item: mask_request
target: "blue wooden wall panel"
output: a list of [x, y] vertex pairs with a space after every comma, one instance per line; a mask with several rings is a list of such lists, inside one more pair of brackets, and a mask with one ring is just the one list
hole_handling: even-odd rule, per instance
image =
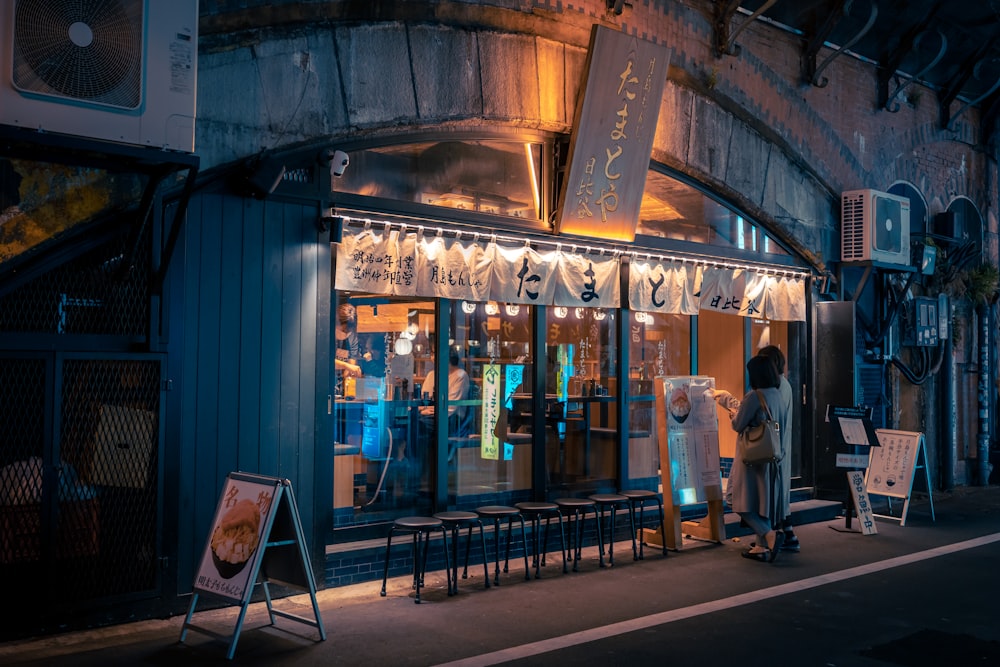
[[299, 377], [301, 373], [301, 339], [299, 331], [303, 315], [303, 303], [298, 296], [302, 280], [302, 252], [301, 235], [295, 223], [294, 217], [287, 208], [283, 208], [281, 217], [285, 253], [282, 277], [283, 289], [286, 298], [282, 299], [280, 321], [282, 325], [281, 372], [279, 459], [279, 472], [282, 477], [297, 477], [297, 455], [299, 443], [298, 413], [303, 399], [299, 391]]
[[266, 205], [263, 220], [263, 273], [261, 302], [262, 306], [260, 395], [257, 406], [260, 413], [260, 469], [263, 474], [278, 475], [279, 471], [277, 450], [280, 436], [279, 401], [281, 385], [283, 333], [282, 329], [283, 267], [285, 260], [283, 226], [283, 218], [278, 215], [280, 208], [272, 214]]
[[196, 320], [196, 313], [191, 304], [198, 304], [198, 287], [200, 280], [200, 233], [206, 199], [201, 196], [191, 200], [178, 243], [177, 256], [171, 265], [168, 286], [176, 290], [175, 295], [167, 294], [171, 314], [180, 313], [179, 321], [171, 322], [172, 340], [180, 342], [180, 350], [175, 353], [177, 346], [172, 344], [168, 356], [170, 367], [180, 367], [180, 373], [172, 379], [174, 390], [169, 393], [168, 401], [179, 403], [179, 439], [175, 442], [168, 439], [165, 445], [166, 456], [173, 456], [176, 449], [178, 478], [165, 480], [166, 485], [177, 487], [178, 593], [191, 593], [195, 569], [194, 554], [204, 547], [205, 535], [196, 529], [196, 520], [200, 504], [197, 481], [193, 472], [198, 466], [196, 441], [197, 423], [195, 419], [198, 397], [193, 385], [197, 375], [197, 327], [192, 325]]
[[264, 203], [254, 200], [246, 200], [241, 203], [243, 207], [242, 228], [243, 232], [242, 251], [243, 268], [239, 283], [240, 293], [238, 297], [241, 304], [240, 323], [241, 338], [240, 357], [241, 382], [238, 389], [240, 410], [239, 419], [239, 461], [255, 470], [260, 470], [261, 435], [262, 357], [262, 332], [265, 322], [262, 299], [264, 274]]
[[195, 421], [195, 467], [190, 472], [196, 487], [195, 502], [195, 535], [201, 537], [202, 547], [207, 536], [213, 513], [204, 509], [215, 505], [222, 482], [220, 475], [225, 460], [219, 452], [218, 413], [219, 361], [218, 354], [220, 291], [218, 268], [222, 251], [220, 229], [223, 199], [209, 196], [203, 204], [201, 226], [188, 230], [200, 237], [199, 254], [191, 259], [199, 265], [199, 278], [193, 301], [188, 304], [194, 316], [189, 318], [188, 326], [196, 326], [195, 349], [185, 350], [185, 354], [193, 356], [195, 361], [194, 372], [189, 380], [196, 394], [193, 417]]
[[208, 224], [217, 228], [220, 235], [220, 255], [218, 265], [220, 300], [218, 314], [218, 338], [215, 344], [218, 354], [218, 385], [217, 389], [218, 423], [217, 439], [219, 467], [217, 474], [221, 481], [228, 472], [227, 468], [249, 470], [239, 456], [240, 433], [239, 426], [240, 405], [238, 391], [241, 381], [240, 354], [243, 344], [240, 322], [240, 301], [241, 275], [244, 265], [241, 249], [243, 245], [243, 208], [240, 200], [233, 198], [224, 198], [221, 215], [217, 221], [205, 220]]
[[[179, 448], [179, 543], [178, 591], [189, 592], [225, 476], [236, 469], [291, 479], [307, 536], [317, 535], [313, 506], [330, 505], [330, 482], [321, 482], [323, 501], [316, 499], [316, 434], [325, 428], [317, 418], [317, 391], [328, 387], [328, 370], [317, 370], [317, 362], [328, 357], [327, 350], [317, 354], [317, 340], [329, 335], [329, 245], [317, 241], [315, 207], [277, 202], [259, 202], [215, 194], [200, 194], [192, 199], [183, 240], [182, 277], [176, 279], [182, 299], [181, 423]], [[321, 554], [323, 545], [309, 545]]]
[[[305, 528], [312, 519], [311, 503], [306, 501], [315, 493], [312, 450], [317, 444], [315, 440], [316, 413], [315, 409], [317, 352], [316, 347], [317, 316], [318, 264], [320, 255], [315, 222], [319, 213], [312, 207], [301, 206], [288, 212], [295, 215], [294, 227], [298, 232], [301, 251], [299, 299], [300, 304], [299, 345], [300, 350], [298, 383], [299, 407], [297, 423], [297, 440], [299, 444], [295, 457], [296, 498], [303, 497], [300, 509], [303, 527], [307, 537], [312, 533]], [[288, 219], [288, 226], [293, 228], [292, 221]]]

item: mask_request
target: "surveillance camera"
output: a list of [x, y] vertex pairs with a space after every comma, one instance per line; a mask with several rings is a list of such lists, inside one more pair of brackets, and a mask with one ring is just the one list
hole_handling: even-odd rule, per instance
[[331, 176], [339, 177], [343, 175], [350, 162], [348, 154], [340, 150], [334, 151], [330, 160], [330, 172]]

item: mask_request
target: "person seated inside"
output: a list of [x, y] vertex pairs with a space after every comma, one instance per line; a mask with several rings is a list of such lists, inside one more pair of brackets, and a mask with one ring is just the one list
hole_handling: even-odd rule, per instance
[[[448, 391], [448, 423], [449, 433], [459, 435], [458, 431], [466, 412], [466, 406], [458, 406], [450, 403], [467, 399], [469, 392], [470, 380], [466, 371], [459, 366], [460, 360], [458, 353], [452, 352], [449, 356]], [[425, 405], [419, 407], [422, 430], [431, 438], [436, 432], [437, 422], [434, 405]], [[424, 397], [433, 400], [435, 389], [435, 373], [432, 369], [426, 376], [422, 389]]]

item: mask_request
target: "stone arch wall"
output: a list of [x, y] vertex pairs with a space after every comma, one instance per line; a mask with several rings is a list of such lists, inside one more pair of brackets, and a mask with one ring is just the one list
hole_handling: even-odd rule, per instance
[[970, 197], [988, 220], [987, 245], [996, 251], [995, 161], [979, 144], [977, 115], [965, 114], [951, 131], [939, 128], [933, 94], [894, 113], [875, 109], [875, 65], [848, 57], [839, 58], [825, 71], [830, 83], [823, 89], [800, 82], [798, 37], [757, 22], [741, 33], [739, 55], [718, 58], [712, 53], [712, 2], [704, 1], [637, 3], [619, 17], [609, 15], [603, 0], [576, 2], [441, 2], [373, 3], [364, 16], [354, 14], [357, 3], [284, 2], [271, 3], [227, 2], [203, 3], [199, 72], [198, 149], [205, 167], [222, 165], [265, 150], [328, 138], [387, 135], [434, 127], [511, 127], [570, 133], [591, 25], [599, 22], [674, 49], [652, 157], [708, 186], [746, 211], [820, 267], [839, 256], [839, 192], [862, 187], [885, 189], [899, 178], [915, 183], [928, 200], [930, 211], [959, 194]]

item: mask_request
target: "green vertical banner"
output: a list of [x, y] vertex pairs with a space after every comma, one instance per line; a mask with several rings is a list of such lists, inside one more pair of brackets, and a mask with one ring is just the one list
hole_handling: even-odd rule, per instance
[[500, 441], [494, 432], [503, 405], [502, 396], [502, 377], [500, 364], [491, 364], [484, 365], [482, 386], [481, 435], [481, 457], [484, 459], [499, 460], [499, 453]]

